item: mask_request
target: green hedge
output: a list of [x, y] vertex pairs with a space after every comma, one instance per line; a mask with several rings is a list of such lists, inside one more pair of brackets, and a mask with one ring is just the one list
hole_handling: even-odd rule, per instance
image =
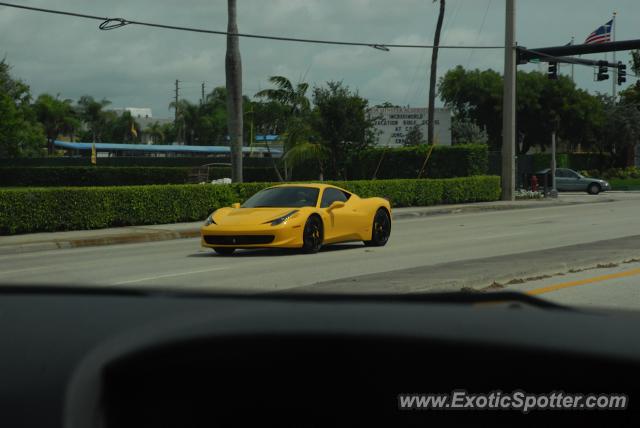
[[[550, 168], [551, 164], [551, 153], [538, 153], [537, 154], [529, 155], [533, 157], [533, 173], [544, 169]], [[558, 153], [560, 154], [556, 154], [556, 168], [570, 168], [569, 159], [569, 154]]]
[[[401, 178], [416, 179], [428, 153], [429, 146], [421, 145], [422, 146], [389, 149], [379, 148], [365, 150], [358, 157], [351, 159], [347, 174], [349, 179], [371, 179], [380, 163], [376, 178], [381, 179], [390, 179]], [[470, 144], [468, 145], [446, 146], [435, 146], [424, 171], [423, 177], [432, 178], [439, 178], [462, 177], [486, 174], [488, 170], [488, 150], [486, 145], [478, 144]]]
[[[254, 193], [275, 183], [245, 183], [226, 185], [168, 185], [103, 187], [17, 188], [0, 190], [0, 235], [49, 231], [94, 229], [118, 226], [183, 222], [202, 220], [215, 209], [245, 200]], [[444, 179], [351, 181], [334, 183], [363, 197], [379, 196], [388, 198], [394, 207], [431, 205], [443, 203], [456, 203], [497, 200], [500, 195], [500, 178], [492, 176], [478, 176], [465, 178]]]
[[[130, 185], [177, 184], [184, 184], [190, 182], [189, 175], [193, 169], [189, 167], [72, 167], [0, 167], [0, 185], [4, 187], [35, 186], [107, 186]], [[277, 177], [272, 167], [247, 167], [243, 169], [246, 181], [276, 181]], [[215, 167], [209, 169], [209, 180], [217, 179], [231, 176], [231, 170], [227, 167]]]
[[[38, 168], [64, 168], [72, 170], [68, 173], [52, 171], [61, 177], [58, 182], [38, 177], [45, 170], [37, 169], [21, 174], [20, 178], [12, 179], [9, 175], [0, 176], [4, 186], [23, 185], [45, 186], [54, 185], [100, 185], [171, 184], [185, 183], [189, 168], [215, 162], [229, 162], [226, 158], [179, 157], [165, 158], [143, 157], [126, 157], [98, 158], [98, 167], [90, 167], [88, 158], [52, 157], [48, 158], [0, 159], [0, 169], [9, 168], [27, 169]], [[371, 179], [379, 163], [380, 165], [376, 178], [380, 179], [417, 178], [430, 146], [422, 146], [402, 148], [370, 148], [345, 161], [345, 173], [348, 180]], [[488, 174], [488, 153], [486, 145], [435, 146], [423, 175], [426, 178], [440, 178], [461, 177]], [[245, 158], [243, 162], [245, 181], [275, 181], [278, 177], [273, 169], [273, 160], [266, 158]], [[319, 178], [319, 167], [317, 161], [310, 160], [304, 164], [296, 166], [293, 170], [293, 180], [314, 180]], [[230, 177], [230, 167], [217, 168], [211, 178]], [[127, 179], [118, 180], [108, 173], [108, 169], [125, 177], [130, 174]], [[142, 168], [158, 168], [153, 172], [143, 172]], [[282, 172], [282, 160], [276, 160]], [[162, 168], [166, 168], [166, 178], [163, 177]], [[135, 166], [142, 169], [138, 172], [134, 170]]]

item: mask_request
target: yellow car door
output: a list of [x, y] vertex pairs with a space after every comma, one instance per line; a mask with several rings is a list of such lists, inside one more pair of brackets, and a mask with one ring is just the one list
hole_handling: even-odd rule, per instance
[[350, 197], [351, 195], [339, 189], [335, 188], [327, 187], [323, 193], [320, 207], [323, 211], [324, 229], [324, 241], [327, 243], [349, 240], [358, 240], [362, 229], [366, 221], [363, 217], [363, 213], [358, 210], [357, 204]]

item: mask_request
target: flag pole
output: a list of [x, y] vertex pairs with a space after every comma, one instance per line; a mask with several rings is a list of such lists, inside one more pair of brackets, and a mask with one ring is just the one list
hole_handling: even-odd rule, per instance
[[[614, 69], [612, 83], [612, 96], [615, 102], [616, 93], [616, 90], [618, 71], [617, 67]], [[612, 42], [616, 40], [615, 36], [616, 24], [615, 19], [616, 21], [616, 11], [613, 11], [612, 26]], [[616, 53], [615, 51], [612, 53], [613, 57], [613, 63], [616, 64]]]

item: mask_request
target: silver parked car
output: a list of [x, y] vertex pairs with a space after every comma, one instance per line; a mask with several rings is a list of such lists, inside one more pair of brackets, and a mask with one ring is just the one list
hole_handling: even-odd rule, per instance
[[[591, 194], [597, 194], [603, 191], [611, 190], [611, 186], [606, 180], [595, 178], [587, 177], [573, 170], [566, 168], [556, 168], [556, 187], [558, 191], [585, 191]], [[550, 168], [537, 172], [537, 175], [541, 175], [550, 174]]]

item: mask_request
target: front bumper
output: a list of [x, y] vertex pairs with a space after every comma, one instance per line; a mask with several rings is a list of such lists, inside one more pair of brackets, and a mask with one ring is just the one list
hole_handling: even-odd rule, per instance
[[302, 239], [303, 227], [299, 224], [291, 224], [289, 222], [276, 226], [269, 225], [271, 224], [250, 226], [223, 226], [215, 224], [201, 227], [201, 246], [211, 248], [301, 248], [303, 243]]

